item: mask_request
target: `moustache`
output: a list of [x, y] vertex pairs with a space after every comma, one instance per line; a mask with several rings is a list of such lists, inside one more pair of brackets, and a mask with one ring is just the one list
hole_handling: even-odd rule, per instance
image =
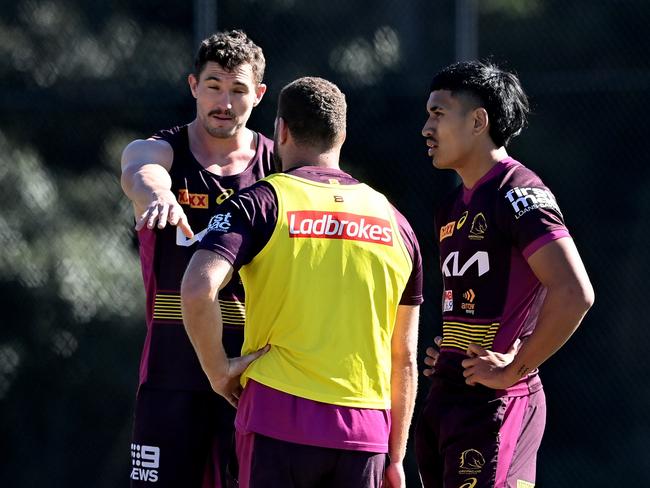
[[218, 116], [222, 115], [228, 117], [233, 117], [234, 119], [234, 114], [231, 110], [227, 109], [225, 110], [217, 109], [209, 112], [208, 115], [209, 116], [217, 115]]

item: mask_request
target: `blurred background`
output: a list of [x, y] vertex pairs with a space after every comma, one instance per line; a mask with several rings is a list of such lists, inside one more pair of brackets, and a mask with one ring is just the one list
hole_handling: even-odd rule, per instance
[[[192, 0], [0, 0], [0, 301], [3, 311], [0, 330], [0, 487], [128, 487], [130, 431], [140, 352], [145, 331], [143, 287], [135, 245], [132, 210], [119, 185], [120, 151], [129, 141], [193, 119], [195, 107], [186, 82], [199, 39], [217, 29], [242, 28], [265, 50], [269, 91], [248, 125], [271, 136], [277, 95], [282, 85], [302, 75], [324, 76], [338, 84], [349, 97], [349, 132], [343, 155], [343, 168], [386, 193], [415, 226], [425, 258], [426, 278], [420, 342], [423, 350], [440, 331], [440, 290], [432, 220], [435, 203], [457, 183], [453, 174], [432, 169], [421, 134], [430, 78], [438, 69], [458, 59], [489, 58], [518, 73], [534, 105], [529, 127], [508, 151], [540, 174], [555, 194], [595, 285], [597, 302], [572, 340], [541, 369], [548, 400], [548, 426], [539, 456], [538, 487], [647, 486], [650, 461], [646, 445], [650, 438], [648, 360], [650, 329], [646, 307], [650, 232], [643, 222], [650, 212], [650, 185], [647, 150], [650, 107], [650, 2], [643, 0], [373, 0]], [[419, 486], [411, 449], [407, 461], [409, 487]], [[423, 377], [420, 388], [420, 402], [429, 386]]]

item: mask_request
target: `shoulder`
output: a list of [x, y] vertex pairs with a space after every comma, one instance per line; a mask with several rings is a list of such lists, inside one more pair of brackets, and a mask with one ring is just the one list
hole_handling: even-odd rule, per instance
[[270, 139], [260, 132], [256, 132], [258, 138], [256, 155], [258, 159], [257, 163], [262, 169], [262, 175], [268, 175], [275, 172], [273, 157], [274, 147], [274, 141]]
[[125, 169], [128, 167], [139, 166], [146, 164], [159, 164], [169, 171], [173, 162], [174, 151], [170, 143], [165, 140], [149, 138], [151, 139], [137, 139], [128, 144], [125, 148], [122, 154], [122, 168]]
[[277, 198], [275, 190], [272, 185], [265, 180], [259, 180], [252, 185], [239, 191], [239, 192], [229, 199], [229, 204], [236, 209], [247, 213], [256, 212], [262, 210], [266, 211], [270, 208], [277, 207]]
[[407, 235], [413, 240], [417, 243], [417, 239], [414, 231], [413, 230], [411, 225], [406, 217], [393, 205], [389, 203], [396, 220], [397, 225], [402, 233]]
[[150, 139], [163, 141], [167, 141], [168, 143], [172, 144], [186, 136], [187, 134], [188, 124], [171, 127], [167, 129], [163, 129], [156, 132], [150, 137]]
[[513, 188], [518, 187], [532, 186], [541, 187], [545, 187], [545, 186], [541, 178], [532, 170], [520, 163], [514, 160], [503, 172], [500, 177], [499, 190], [505, 192]]
[[535, 172], [519, 163], [515, 163], [503, 173], [498, 189], [499, 197], [499, 206], [512, 210], [518, 217], [531, 210], [538, 209], [548, 209], [560, 213], [555, 197], [551, 191], [542, 180]]
[[401, 236], [405, 244], [413, 262], [419, 262], [420, 256], [420, 250], [417, 237], [411, 225], [405, 216], [391, 204], [389, 204], [393, 212]]
[[266, 136], [260, 132], [256, 132], [259, 138], [259, 143], [260, 145], [264, 150], [272, 153], [273, 151], [274, 145], [274, 141]]

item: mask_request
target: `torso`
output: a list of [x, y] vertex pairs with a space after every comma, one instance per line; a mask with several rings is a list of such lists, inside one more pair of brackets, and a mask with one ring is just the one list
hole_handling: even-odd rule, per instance
[[[169, 172], [172, 180], [172, 191], [186, 214], [190, 225], [197, 236], [189, 241], [172, 225], [160, 230], [144, 230], [140, 232], [140, 251], [147, 298], [147, 318], [148, 332], [141, 364], [141, 382], [152, 386], [191, 389], [209, 389], [209, 384], [201, 369], [193, 349], [184, 331], [180, 309], [180, 284], [186, 267], [197, 246], [197, 241], [204, 235], [211, 217], [230, 196], [270, 173], [272, 166], [272, 141], [259, 134], [256, 153], [241, 173], [228, 176], [219, 176], [202, 166], [190, 152], [187, 125], [156, 133], [154, 137], [169, 142], [174, 152], [174, 158]], [[224, 312], [224, 344], [229, 355], [239, 355], [243, 336], [244, 310], [243, 288], [237, 275], [218, 295]]]
[[[461, 360], [470, 341], [497, 352], [506, 352], [516, 339], [530, 334], [534, 328], [545, 292], [525, 260], [531, 251], [548, 241], [568, 235], [555, 201], [548, 190], [534, 173], [511, 158], [499, 163], [470, 190], [460, 187], [444, 202], [437, 214], [436, 225], [440, 250], [440, 264], [443, 277], [443, 341], [440, 356], [452, 355]], [[519, 202], [518, 207], [530, 209], [518, 216], [507, 192], [516, 188], [535, 188], [541, 198], [533, 196]], [[548, 202], [540, 196], [550, 194]]]

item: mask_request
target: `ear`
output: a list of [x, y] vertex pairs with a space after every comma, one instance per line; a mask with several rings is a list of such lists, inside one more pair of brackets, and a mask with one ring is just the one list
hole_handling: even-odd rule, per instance
[[188, 83], [190, 87], [191, 92], [194, 98], [197, 98], [198, 82], [198, 80], [194, 74], [189, 74], [188, 77]]
[[489, 121], [489, 117], [487, 112], [484, 108], [480, 107], [473, 111], [473, 130], [474, 134], [479, 135], [484, 132], [488, 131]]
[[289, 136], [289, 130], [287, 125], [283, 118], [277, 116], [276, 121], [276, 128], [275, 128], [277, 136], [277, 140], [279, 144], [285, 144]]
[[255, 100], [253, 104], [253, 106], [257, 106], [261, 101], [263, 97], [267, 90], [267, 86], [266, 85], [261, 83], [257, 87], [255, 91]]

